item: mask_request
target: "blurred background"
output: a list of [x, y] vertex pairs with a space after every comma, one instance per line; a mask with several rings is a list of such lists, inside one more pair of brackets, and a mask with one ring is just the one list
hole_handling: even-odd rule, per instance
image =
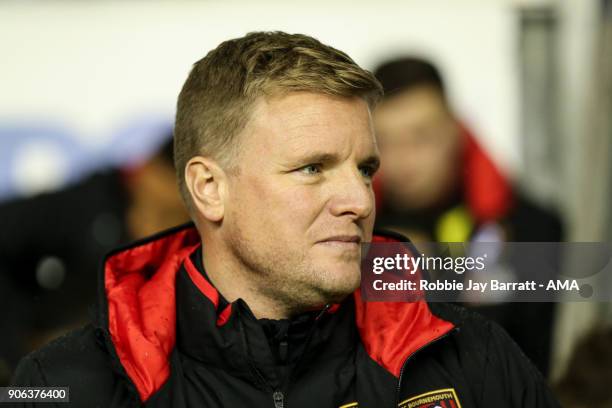
[[[97, 265], [106, 250], [187, 220], [174, 185], [170, 141], [176, 98], [192, 64], [222, 41], [257, 30], [279, 30], [309, 34], [348, 53], [359, 65], [375, 71], [390, 93], [383, 103], [388, 118], [414, 105], [441, 110], [461, 141], [449, 172], [469, 172], [471, 179], [487, 179], [492, 188], [448, 188], [448, 197], [427, 208], [378, 207], [387, 224], [408, 216], [434, 220], [422, 231], [445, 229], [450, 235], [423, 237], [430, 240], [461, 236], [468, 240], [511, 218], [518, 208], [498, 208], [484, 217], [476, 208], [491, 197], [490, 191], [536, 210], [523, 220], [534, 228], [520, 240], [611, 241], [612, 235], [612, 0], [535, 0], [321, 1], [297, 2], [232, 0], [226, 1], [0, 1], [0, 341], [0, 385], [6, 384], [19, 357], [87, 319], [87, 307], [95, 299]], [[612, 307], [606, 303], [560, 303], [543, 311], [526, 312], [540, 316], [547, 333], [531, 333], [545, 342], [528, 352], [538, 365], [570, 407], [578, 401], [594, 407], [612, 403], [612, 334]], [[376, 124], [388, 147], [396, 143], [411, 151], [425, 151], [427, 143], [436, 146], [425, 129], [411, 142], [403, 144], [404, 131], [393, 132], [393, 120]], [[464, 201], [472, 223], [464, 235], [456, 233], [462, 224], [446, 223], [448, 211]], [[427, 69], [389, 71], [382, 68], [405, 58], [427, 63], [442, 80], [440, 87]], [[383, 180], [395, 170], [384, 168], [378, 198], [402, 177], [400, 166], [395, 179]], [[478, 163], [463, 158], [467, 150], [478, 153]], [[444, 158], [420, 156], [424, 166]], [[385, 204], [402, 198], [392, 190]], [[399, 225], [399, 229], [414, 231], [413, 226]], [[537, 220], [550, 220], [540, 228]]]

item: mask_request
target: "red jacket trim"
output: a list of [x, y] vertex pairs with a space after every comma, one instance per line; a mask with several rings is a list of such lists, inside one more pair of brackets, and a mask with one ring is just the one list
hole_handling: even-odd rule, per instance
[[[354, 295], [356, 310], [356, 324], [365, 349], [370, 357], [394, 376], [399, 377], [401, 369], [407, 358], [422, 347], [453, 329], [454, 325], [433, 315], [426, 301], [422, 300], [413, 302], [366, 302], [362, 300], [360, 289]], [[398, 242], [395, 238], [375, 236], [372, 242]]]
[[[202, 294], [204, 294], [213, 304], [216, 310], [218, 310], [219, 302], [219, 293], [210, 282], [208, 282], [196, 268], [193, 264], [190, 255], [185, 258], [184, 264], [189, 277]], [[217, 326], [222, 326], [227, 322], [231, 313], [231, 303], [220, 313], [218, 313], [217, 322]]]

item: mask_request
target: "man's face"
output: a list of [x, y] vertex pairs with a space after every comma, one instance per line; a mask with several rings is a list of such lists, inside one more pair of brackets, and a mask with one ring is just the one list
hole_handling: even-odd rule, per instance
[[226, 209], [222, 224], [223, 234], [237, 260], [259, 279], [259, 291], [296, 308], [312, 307], [339, 300], [354, 291], [360, 283], [360, 242], [371, 240], [375, 212], [371, 178], [378, 165], [378, 154], [367, 104], [359, 98], [350, 99], [305, 92], [295, 92], [284, 96], [260, 100], [253, 113], [252, 119], [241, 136], [237, 173], [229, 176]]
[[459, 132], [455, 121], [447, 108], [442, 96], [434, 87], [422, 86], [402, 92], [389, 98], [378, 106], [374, 115], [376, 129], [383, 165], [381, 173], [386, 198], [391, 206], [400, 209], [424, 209], [438, 204], [451, 189], [456, 182], [459, 163], [460, 145]]

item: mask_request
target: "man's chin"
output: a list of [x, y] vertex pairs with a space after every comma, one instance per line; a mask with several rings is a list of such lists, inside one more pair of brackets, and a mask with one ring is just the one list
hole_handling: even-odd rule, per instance
[[359, 287], [361, 278], [360, 263], [356, 262], [345, 262], [334, 259], [321, 259], [315, 264], [311, 264], [304, 272], [300, 283], [296, 285], [292, 288], [292, 299], [298, 303], [310, 310], [316, 310], [327, 304], [340, 303], [354, 292]]
[[335, 279], [326, 281], [319, 290], [326, 303], [338, 303], [357, 290], [360, 284], [360, 275], [355, 273], [353, 270], [351, 273], [343, 274], [332, 277]]
[[336, 289], [332, 290], [324, 290], [319, 292], [320, 299], [317, 305], [313, 305], [313, 309], [319, 309], [323, 306], [333, 304], [342, 303], [343, 301], [354, 293], [355, 289], [349, 290], [345, 290]]
[[310, 311], [319, 311], [327, 305], [339, 304], [352, 295], [357, 288], [325, 287], [327, 288], [319, 287], [316, 288], [311, 288], [310, 295], [302, 298], [297, 302], [294, 302], [293, 307], [293, 313], [300, 313]]

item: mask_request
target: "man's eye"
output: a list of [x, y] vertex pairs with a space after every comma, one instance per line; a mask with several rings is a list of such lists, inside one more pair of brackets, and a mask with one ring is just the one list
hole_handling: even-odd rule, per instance
[[317, 164], [311, 164], [298, 169], [299, 172], [306, 174], [317, 174], [321, 172], [321, 166]]
[[360, 171], [364, 177], [368, 178], [372, 178], [378, 169], [373, 166], [362, 166], [361, 168], [360, 166]]

